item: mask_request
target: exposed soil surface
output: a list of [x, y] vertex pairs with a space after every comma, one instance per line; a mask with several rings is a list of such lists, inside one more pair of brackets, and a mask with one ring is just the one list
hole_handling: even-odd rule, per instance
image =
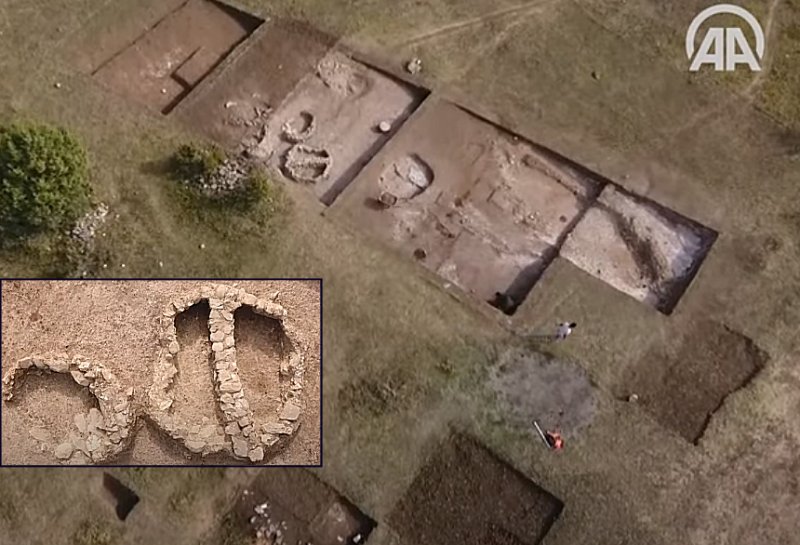
[[244, 39], [262, 22], [258, 19], [208, 0], [189, 0], [178, 9], [170, 13], [126, 48], [107, 59], [94, 73], [95, 78], [113, 90], [131, 99], [166, 113], [178, 103], [182, 98], [240, 42]]
[[269, 542], [269, 534], [278, 534], [284, 543], [313, 543], [317, 545], [335, 545], [364, 543], [375, 526], [375, 523], [329, 486], [307, 471], [299, 469], [286, 469], [279, 472], [263, 472], [245, 488], [227, 519], [228, 539], [232, 533], [254, 540], [260, 529]]
[[715, 322], [705, 321], [700, 323], [675, 345], [662, 346], [652, 351], [630, 371], [621, 388], [626, 396], [634, 393], [639, 396], [639, 402], [663, 425], [677, 432], [688, 441], [696, 442], [701, 438], [710, 418], [720, 407], [728, 395], [747, 385], [750, 381], [768, 361], [768, 355], [749, 339]]
[[[203, 459], [170, 442], [170, 438], [142, 419], [151, 373], [158, 356], [159, 319], [168, 302], [193, 294], [206, 281], [11, 281], [2, 284], [2, 370], [22, 358], [34, 354], [78, 354], [102, 364], [116, 375], [118, 381], [134, 390], [134, 406], [141, 413], [130, 448], [116, 461], [128, 464], [232, 463], [220, 454]], [[97, 406], [96, 399], [68, 375], [28, 373], [11, 401], [2, 404], [3, 463], [13, 464], [54, 464], [53, 450], [74, 428], [73, 416]], [[288, 445], [264, 463], [318, 465], [320, 452], [320, 314], [319, 283], [315, 281], [242, 281], [231, 283], [258, 297], [275, 298], [289, 312], [298, 334], [309, 347], [300, 429]], [[176, 316], [176, 330], [182, 349], [176, 357], [178, 371], [173, 388], [176, 413], [198, 425], [219, 420], [213, 385], [208, 324], [208, 305], [201, 303]], [[243, 361], [242, 381], [258, 412], [276, 411], [271, 399], [277, 390], [282, 341], [272, 320], [238, 313], [243, 329], [237, 333]]]
[[560, 361], [552, 357], [517, 349], [512, 349], [502, 354], [493, 371], [490, 382], [494, 390], [516, 420], [517, 424], [535, 433], [532, 422], [536, 421], [546, 430], [558, 429], [565, 438], [576, 434], [582, 429], [589, 425], [594, 418], [598, 393], [592, 385], [585, 371], [576, 364]]
[[531, 545], [539, 544], [563, 508], [561, 501], [538, 486], [469, 437], [458, 435], [451, 438], [420, 471], [396, 509], [390, 516], [393, 525], [408, 542], [472, 545], [517, 543]]
[[414, 258], [446, 280], [488, 303], [499, 292], [512, 298], [511, 309], [520, 304], [540, 274], [557, 253], [560, 242], [600, 189], [597, 181], [538, 151], [530, 144], [444, 101], [432, 99], [426, 102], [415, 115], [360, 174], [334, 206], [357, 225]]
[[271, 20], [265, 23], [249, 41], [245, 50], [232, 56], [229, 64], [220, 74], [218, 78], [209, 79], [173, 112], [184, 122], [221, 144], [230, 148], [237, 148], [246, 138], [257, 136], [267, 113], [277, 108], [305, 75], [314, 71], [318, 61], [324, 56], [334, 40], [317, 31], [292, 22]]
[[280, 365], [288, 351], [286, 344], [288, 340], [278, 322], [255, 313], [249, 308], [241, 307], [234, 314], [236, 326], [235, 332], [237, 351], [237, 362], [242, 382], [246, 391], [255, 392], [248, 399], [256, 421], [264, 421], [274, 418], [281, 406], [279, 376]]
[[176, 417], [191, 421], [207, 419], [214, 422], [217, 418], [217, 411], [212, 377], [213, 373], [213, 363], [211, 359], [211, 348], [207, 340], [208, 334], [208, 320], [210, 309], [207, 302], [200, 302], [175, 317], [176, 334], [182, 350], [175, 356], [178, 372], [174, 381], [175, 400], [173, 407]]

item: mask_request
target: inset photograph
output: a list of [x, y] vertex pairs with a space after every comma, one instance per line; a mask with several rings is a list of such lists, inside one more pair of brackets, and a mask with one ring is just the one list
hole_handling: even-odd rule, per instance
[[0, 456], [3, 465], [221, 465], [321, 466], [321, 312], [322, 282], [318, 279], [247, 280], [8, 280], [2, 282], [2, 431]]

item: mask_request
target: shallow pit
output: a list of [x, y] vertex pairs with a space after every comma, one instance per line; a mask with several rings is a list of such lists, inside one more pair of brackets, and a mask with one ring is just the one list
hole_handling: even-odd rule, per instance
[[178, 371], [175, 376], [173, 385], [174, 401], [172, 407], [173, 414], [183, 422], [192, 423], [200, 423], [204, 418], [212, 422], [218, 422], [218, 413], [213, 378], [213, 365], [208, 323], [210, 308], [207, 300], [202, 300], [175, 316], [177, 339], [180, 349], [174, 360]]
[[[264, 125], [263, 136], [252, 151], [254, 155], [265, 159], [288, 179], [309, 184], [312, 190], [324, 204], [330, 205], [368, 162], [421, 103], [428, 92], [400, 81], [382, 72], [355, 60], [338, 51], [333, 51], [320, 60], [312, 73], [306, 75]], [[325, 155], [328, 166], [327, 170], [317, 169], [314, 179], [296, 176], [286, 163], [291, 160], [292, 148], [297, 145], [316, 150], [316, 156]], [[303, 117], [313, 115], [314, 125], [303, 138], [297, 139], [297, 131], [285, 129], [303, 125]], [[387, 122], [391, 129], [386, 132], [379, 129], [379, 124]]]
[[587, 212], [567, 238], [561, 249], [561, 255], [582, 269], [632, 297], [653, 307], [666, 314], [670, 314], [695, 275], [717, 237], [716, 232], [657, 204], [631, 194], [610, 184], [601, 193], [598, 200]]
[[248, 37], [263, 21], [223, 3], [210, 0], [189, 0], [176, 9], [170, 12], [123, 49], [112, 54], [91, 72], [94, 79], [122, 96], [167, 114], [238, 45]]
[[309, 471], [297, 468], [284, 468], [279, 471], [261, 472], [240, 495], [232, 511], [226, 516], [227, 538], [233, 533], [246, 542], [255, 538], [259, 529], [275, 524], [281, 528], [283, 543], [313, 543], [317, 545], [352, 545], [365, 543], [376, 526], [375, 521], [344, 497]]
[[241, 381], [254, 417], [254, 421], [259, 423], [275, 421], [281, 406], [281, 388], [280, 368], [282, 362], [286, 362], [289, 354], [289, 342], [279, 321], [256, 313], [250, 307], [245, 305], [237, 309], [234, 314], [236, 351], [236, 357]]
[[106, 494], [109, 499], [115, 507], [115, 511], [119, 520], [125, 521], [135, 506], [139, 503], [140, 499], [138, 495], [120, 481], [108, 473], [103, 473], [103, 487]]
[[687, 333], [667, 344], [658, 345], [648, 352], [645, 357], [627, 372], [616, 390], [619, 397], [626, 400], [632, 393], [638, 396], [637, 402], [662, 425], [672, 430], [689, 442], [698, 444], [713, 416], [722, 406], [728, 396], [747, 386], [767, 363], [769, 355], [748, 338], [716, 322], [702, 321], [687, 329]]
[[435, 543], [443, 545], [484, 545], [488, 543], [507, 543], [515, 545], [536, 545], [540, 543], [563, 509], [563, 502], [542, 488], [493, 454], [473, 439], [462, 435], [452, 435], [422, 468], [390, 516], [390, 523], [408, 543]]

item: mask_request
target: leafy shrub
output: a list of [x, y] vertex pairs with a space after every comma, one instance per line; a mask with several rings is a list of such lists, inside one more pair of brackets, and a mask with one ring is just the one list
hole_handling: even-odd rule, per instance
[[234, 190], [211, 193], [207, 191], [208, 183], [229, 158], [225, 152], [213, 145], [185, 144], [180, 147], [171, 159], [170, 172], [172, 178], [180, 183], [175, 189], [184, 207], [194, 215], [197, 220], [210, 225], [221, 234], [233, 236], [236, 232], [260, 231], [267, 227], [274, 227], [278, 219], [288, 210], [289, 202], [280, 186], [272, 182], [261, 167], [247, 164], [247, 174], [238, 187]]
[[191, 184], [199, 184], [202, 180], [210, 177], [222, 164], [226, 158], [225, 153], [217, 147], [212, 145], [202, 145], [192, 143], [181, 145], [172, 158], [170, 168], [173, 178], [179, 181]]
[[81, 144], [64, 129], [42, 125], [11, 125], [0, 128], [0, 235], [0, 239], [18, 239], [42, 232], [60, 230], [70, 227], [89, 207], [91, 192], [88, 182], [88, 163], [86, 153]]

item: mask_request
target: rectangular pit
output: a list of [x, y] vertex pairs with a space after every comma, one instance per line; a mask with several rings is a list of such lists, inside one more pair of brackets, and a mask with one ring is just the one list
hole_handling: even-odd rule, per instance
[[117, 517], [122, 521], [126, 520], [131, 512], [140, 500], [139, 496], [132, 490], [126, 486], [120, 481], [108, 473], [103, 473], [103, 487], [107, 496], [114, 506]]
[[408, 255], [416, 258], [427, 268], [483, 301], [493, 301], [498, 292], [512, 301], [502, 309], [510, 314], [527, 294], [540, 274], [557, 253], [561, 241], [599, 191], [599, 182], [544, 153], [533, 145], [445, 101], [429, 101], [357, 177], [335, 206], [338, 212]]
[[670, 314], [701, 265], [717, 236], [715, 232], [656, 204], [630, 194], [615, 186], [608, 185], [565, 240], [560, 255], [587, 272], [636, 299], [652, 306], [666, 314]]
[[670, 342], [669, 346], [659, 346], [650, 351], [623, 379], [619, 395], [625, 398], [635, 393], [638, 397], [638, 403], [662, 425], [676, 432], [688, 441], [696, 444], [702, 436], [712, 416], [722, 405], [727, 397], [739, 389], [747, 386], [768, 361], [768, 355], [748, 338], [715, 322], [707, 321], [692, 325], [684, 338]]
[[240, 43], [248, 37], [263, 21], [224, 4], [210, 0], [189, 0], [171, 12], [127, 47], [110, 57], [92, 73], [95, 80], [129, 99], [167, 114], [217, 65]]
[[436, 543], [440, 545], [485, 545], [491, 543], [507, 545], [536, 545], [540, 543], [563, 509], [563, 503], [470, 438], [456, 434], [425, 464], [390, 516], [390, 523], [407, 543]]
[[307, 471], [295, 468], [285, 468], [278, 472], [261, 472], [240, 495], [233, 509], [226, 518], [227, 532], [237, 534], [246, 542], [255, 538], [259, 529], [266, 528], [268, 534], [271, 524], [281, 531], [280, 539], [284, 543], [313, 543], [317, 545], [349, 545], [365, 543], [376, 526], [375, 522], [332, 488]]
[[[370, 159], [386, 142], [392, 134], [420, 104], [426, 93], [356, 61], [337, 51], [333, 51], [320, 60], [313, 73], [307, 74], [279, 108], [270, 116], [257, 142], [250, 150], [253, 156], [267, 160], [272, 167], [289, 179], [310, 185], [317, 196], [326, 205], [330, 205]], [[383, 132], [378, 127], [384, 121], [390, 128]]]
[[315, 70], [317, 65], [336, 41], [332, 38], [302, 24], [284, 20], [268, 20], [244, 47], [219, 74], [194, 92], [173, 112], [185, 123], [215, 141], [231, 149], [238, 149], [252, 139], [257, 142], [269, 111], [279, 106], [305, 75]]

